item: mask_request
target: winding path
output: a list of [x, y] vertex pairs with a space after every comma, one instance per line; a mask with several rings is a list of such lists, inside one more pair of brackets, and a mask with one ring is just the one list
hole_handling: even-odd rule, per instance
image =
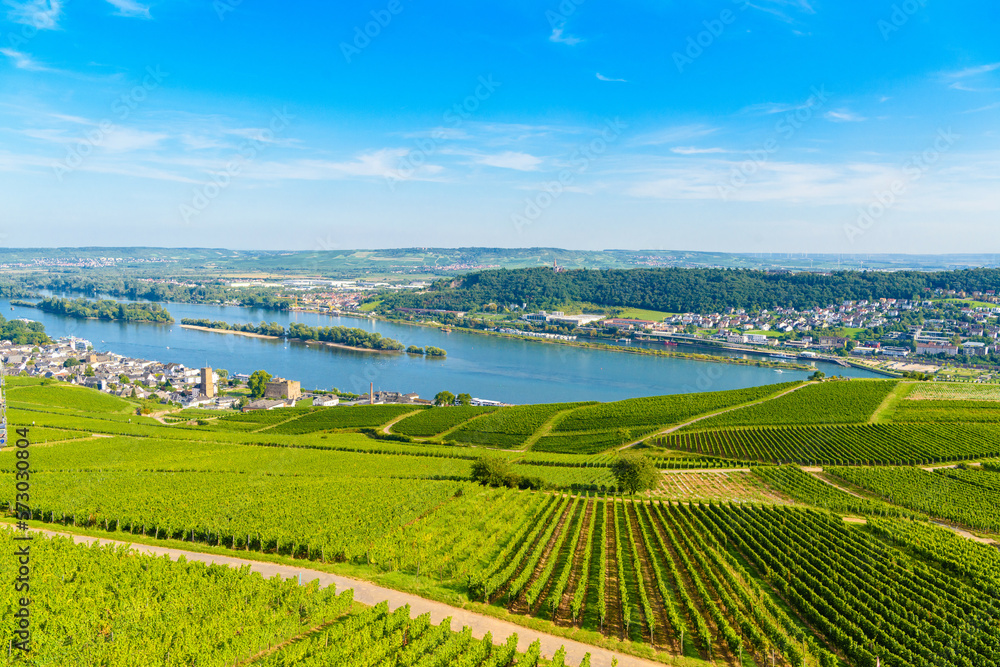
[[490, 632], [495, 644], [501, 644], [512, 634], [518, 634], [518, 650], [523, 652], [536, 640], [540, 641], [542, 655], [550, 659], [561, 646], [566, 648], [567, 664], [578, 665], [587, 653], [591, 653], [591, 664], [595, 667], [611, 667], [614, 658], [620, 667], [662, 667], [662, 663], [614, 653], [608, 650], [548, 634], [480, 614], [425, 599], [418, 596], [381, 587], [372, 583], [309, 569], [219, 555], [186, 551], [182, 550], [37, 529], [31, 529], [41, 534], [73, 538], [75, 543], [128, 546], [137, 553], [169, 557], [175, 560], [181, 556], [188, 560], [237, 568], [246, 566], [268, 578], [277, 574], [284, 578], [301, 578], [303, 583], [318, 579], [321, 587], [334, 586], [337, 591], [354, 589], [354, 600], [370, 607], [387, 600], [391, 611], [409, 603], [412, 618], [429, 612], [432, 622], [436, 624], [451, 616], [453, 630], [458, 631], [466, 626], [471, 629], [473, 637], [480, 639]]
[[816, 383], [811, 381], [805, 381], [798, 385], [775, 395], [768, 396], [761, 400], [729, 407], [718, 411], [703, 415], [666, 429], [643, 437], [633, 442], [627, 444], [619, 448], [621, 450], [632, 448], [651, 438], [666, 435], [674, 432], [685, 427], [710, 418], [736, 410], [747, 408], [778, 399], [791, 393]]

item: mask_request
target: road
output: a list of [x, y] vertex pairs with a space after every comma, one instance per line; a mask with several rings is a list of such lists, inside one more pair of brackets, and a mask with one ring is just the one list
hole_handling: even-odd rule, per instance
[[616, 654], [607, 650], [540, 632], [490, 617], [425, 599], [418, 596], [389, 589], [367, 582], [309, 569], [219, 555], [192, 552], [176, 549], [35, 529], [38, 533], [71, 537], [76, 543], [127, 546], [136, 552], [161, 557], [166, 555], [175, 560], [183, 555], [187, 560], [238, 568], [248, 566], [268, 579], [276, 574], [286, 578], [300, 578], [304, 584], [318, 579], [321, 587], [334, 586], [337, 592], [353, 588], [355, 601], [371, 606], [387, 600], [390, 610], [409, 604], [413, 618], [428, 612], [436, 625], [448, 617], [452, 617], [452, 629], [458, 631], [467, 625], [478, 640], [491, 632], [495, 644], [501, 644], [511, 635], [517, 633], [519, 641], [518, 649], [523, 652], [536, 640], [540, 641], [543, 656], [550, 659], [561, 646], [566, 648], [567, 664], [578, 665], [587, 652], [591, 654], [591, 664], [595, 667], [611, 667], [614, 658], [620, 667], [662, 667], [662, 663]]

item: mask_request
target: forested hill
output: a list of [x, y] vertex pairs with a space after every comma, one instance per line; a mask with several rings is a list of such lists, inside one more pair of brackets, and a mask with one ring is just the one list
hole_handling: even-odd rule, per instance
[[927, 298], [935, 288], [971, 292], [975, 291], [1000, 290], [1000, 269], [979, 269], [930, 273], [911, 271], [890, 272], [778, 273], [734, 269], [696, 269], [574, 270], [557, 273], [548, 267], [516, 270], [494, 270], [472, 273], [458, 279], [437, 281], [426, 294], [403, 293], [385, 298], [384, 306], [427, 308], [468, 311], [490, 304], [527, 304], [527, 308], [551, 308], [569, 302], [586, 302], [604, 306], [639, 308], [671, 312], [718, 312], [730, 307], [752, 310], [780, 307], [803, 309], [840, 303], [845, 300], [871, 300], [881, 298], [914, 299]]

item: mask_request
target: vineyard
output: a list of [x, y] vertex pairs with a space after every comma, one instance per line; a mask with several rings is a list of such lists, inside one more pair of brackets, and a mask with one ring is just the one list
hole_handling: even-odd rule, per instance
[[986, 471], [942, 470], [931, 472], [910, 468], [832, 468], [827, 471], [832, 475], [869, 491], [891, 502], [938, 518], [951, 520], [971, 528], [1000, 534], [1000, 474]]
[[[796, 385], [637, 400], [606, 404], [578, 403], [497, 408], [396, 406], [306, 407], [241, 414], [191, 410], [171, 414], [169, 425], [135, 414], [135, 404], [74, 387], [16, 381], [8, 414], [12, 423], [31, 423], [32, 518], [55, 530], [85, 530], [128, 541], [181, 540], [198, 549], [223, 549], [239, 557], [287, 562], [307, 558], [320, 567], [449, 601], [463, 596], [462, 606], [637, 655], [675, 656], [675, 663], [786, 667], [1000, 665], [1000, 551], [921, 521], [931, 517], [985, 532], [1000, 533], [1000, 464], [922, 471], [919, 465], [1000, 457], [1000, 427], [985, 418], [999, 403], [913, 384], [909, 397], [890, 405], [895, 423], [837, 423], [830, 416], [866, 422], [897, 384], [877, 381], [824, 382], [773, 398]], [[262, 579], [247, 572], [127, 556], [112, 550], [76, 548], [64, 540], [40, 540], [38, 562], [46, 608], [39, 616], [40, 664], [358, 665], [548, 665], [537, 646], [517, 655], [516, 640], [486, 641], [382, 606], [367, 609], [315, 587]], [[621, 497], [611, 472], [617, 448], [686, 418], [765, 399], [638, 446], [663, 471], [658, 487], [638, 498]], [[481, 487], [468, 480], [483, 445], [508, 462], [512, 473], [546, 483], [543, 493]], [[705, 429], [711, 421], [755, 410], [764, 424]], [[17, 463], [15, 449], [0, 450], [0, 474], [12, 479]], [[0, 506], [14, 502], [15, 485], [0, 491]], [[65, 636], [98, 638], [59, 646]], [[9, 534], [0, 530], [0, 549], [9, 547]], [[825, 466], [812, 473], [788, 464]], [[12, 606], [10, 586], [0, 600]]]
[[297, 435], [321, 431], [341, 429], [373, 428], [382, 426], [403, 415], [422, 409], [420, 406], [408, 405], [375, 405], [371, 406], [338, 407], [314, 410], [294, 420], [281, 423], [268, 429], [266, 433]]
[[733, 471], [731, 472], [711, 472], [673, 473], [663, 475], [660, 485], [653, 493], [665, 499], [693, 502], [724, 502], [788, 504], [788, 499], [777, 493], [764, 475], [758, 476], [746, 471]]
[[654, 440], [658, 447], [701, 455], [715, 456], [733, 459], [763, 461], [780, 464], [795, 463], [806, 465], [917, 465], [996, 456], [1000, 454], [1000, 429], [986, 425], [942, 424], [863, 424], [865, 425], [758, 427], [721, 430], [674, 433]]
[[956, 422], [979, 423], [1000, 423], [1000, 401], [944, 400], [903, 400], [892, 413], [892, 420], [899, 423], [916, 422]]
[[[130, 554], [124, 549], [77, 546], [65, 538], [46, 539], [39, 536], [30, 543], [35, 564], [31, 582], [32, 599], [45, 602], [32, 605], [34, 630], [32, 636], [32, 662], [15, 664], [105, 665], [159, 665], [178, 667], [195, 664], [221, 666], [233, 665], [310, 628], [339, 617], [351, 608], [351, 595], [335, 596], [333, 590], [276, 579], [267, 579], [248, 571]], [[8, 584], [0, 592], [0, 608], [9, 619], [16, 607], [14, 586]], [[16, 549], [12, 531], [0, 529], [0, 549], [11, 555]], [[15, 623], [0, 623], [0, 642], [10, 647]]]
[[392, 432], [415, 437], [432, 437], [443, 433], [471, 419], [493, 412], [497, 408], [489, 407], [465, 406], [454, 406], [456, 407], [441, 408], [426, 410], [402, 420], [392, 427]]
[[[113, 534], [140, 535], [158, 539], [170, 538], [242, 550], [270, 552], [326, 561], [366, 561], [369, 545], [389, 531], [412, 520], [451, 497], [457, 490], [455, 482], [381, 479], [374, 494], [371, 482], [363, 479], [315, 477], [277, 477], [272, 475], [176, 473], [110, 472], [84, 473], [36, 473], [33, 519], [70, 526], [98, 528]], [[2, 499], [9, 503], [14, 499], [7, 493]]]
[[[540, 655], [538, 641], [523, 655], [518, 655], [516, 633], [497, 646], [490, 635], [475, 641], [469, 628], [453, 633], [450, 618], [435, 627], [428, 613], [411, 620], [409, 606], [403, 606], [390, 613], [387, 604], [382, 604], [347, 616], [279, 650], [252, 663], [256, 667], [326, 667], [333, 665], [340, 667], [404, 667], [408, 666], [503, 667], [515, 664], [519, 667], [538, 667]], [[566, 667], [564, 652], [551, 663], [553, 667]], [[581, 662], [580, 667], [590, 667], [589, 655]]]
[[743, 426], [824, 424], [852, 424], [867, 422], [885, 399], [897, 386], [897, 382], [880, 380], [853, 380], [849, 381], [829, 381], [808, 386], [771, 401], [721, 414], [691, 425], [688, 429], [710, 429]]
[[[763, 664], [774, 652], [790, 664], [836, 665], [830, 646], [856, 664], [931, 665], [934, 651], [954, 651], [955, 664], [985, 665], [997, 660], [1000, 647], [987, 629], [1000, 620], [1000, 608], [988, 597], [932, 568], [947, 561], [926, 548], [912, 558], [834, 516], [814, 511], [750, 505], [686, 505], [533, 495], [519, 503], [516, 492], [493, 493], [450, 505], [448, 511], [387, 536], [375, 551], [383, 566], [443, 580], [468, 582], [469, 597], [565, 625], [598, 631], [610, 636], [650, 643], [665, 650], [729, 661], [743, 653]], [[988, 576], [996, 555], [982, 552], [977, 576]], [[879, 520], [883, 536], [913, 524]], [[969, 626], [957, 615], [956, 604], [979, 620]], [[804, 629], [803, 619], [821, 632], [819, 641]], [[758, 574], [776, 586], [776, 592], [760, 584]], [[796, 612], [791, 616], [784, 611], [786, 603]], [[905, 543], [902, 531], [892, 541]]]
[[816, 477], [793, 466], [759, 467], [752, 472], [766, 482], [768, 486], [779, 491], [787, 497], [799, 502], [839, 513], [869, 516], [911, 516], [911, 512], [880, 501], [849, 495]]
[[551, 418], [561, 412], [580, 407], [587, 403], [529, 405], [501, 408], [490, 414], [474, 420], [451, 434], [448, 440], [466, 444], [476, 444], [488, 447], [511, 449], [521, 448], [529, 438]]
[[729, 407], [760, 400], [794, 387], [797, 383], [782, 384], [721, 392], [686, 394], [631, 399], [607, 404], [597, 404], [576, 410], [562, 417], [555, 426], [554, 432], [567, 432], [603, 431], [620, 428], [638, 429], [675, 424], [689, 418]]

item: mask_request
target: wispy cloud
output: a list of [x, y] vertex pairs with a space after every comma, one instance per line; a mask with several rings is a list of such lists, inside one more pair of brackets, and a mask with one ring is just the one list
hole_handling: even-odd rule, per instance
[[772, 15], [784, 22], [793, 24], [796, 20], [785, 11], [787, 9], [798, 11], [800, 13], [811, 14], [815, 14], [816, 12], [807, 0], [759, 0], [755, 3], [750, 0], [741, 0], [740, 4], [743, 9], [752, 8]]
[[719, 130], [717, 128], [699, 124], [695, 125], [677, 126], [638, 136], [630, 144], [642, 146], [653, 146], [676, 143], [682, 141], [687, 141], [715, 134]]
[[555, 43], [559, 43], [571, 46], [577, 45], [583, 41], [582, 39], [574, 36], [566, 35], [564, 37], [564, 27], [554, 28], [548, 40]]
[[115, 14], [121, 16], [128, 17], [149, 19], [151, 18], [149, 6], [143, 5], [133, 0], [105, 0], [118, 10]]
[[962, 79], [977, 76], [995, 71], [1000, 69], [1000, 62], [963, 69], [955, 72], [946, 73], [946, 77], [954, 79]]
[[719, 154], [732, 152], [725, 149], [717, 147], [708, 148], [688, 147], [679, 146], [671, 148], [671, 152], [681, 155]]
[[52, 71], [56, 71], [36, 61], [28, 54], [8, 48], [0, 48], [0, 54], [12, 59], [16, 68], [31, 71], [47, 72]]
[[614, 78], [608, 77], [600, 73], [596, 73], [596, 78], [601, 81], [608, 82], [627, 82], [627, 80], [622, 78]]
[[983, 112], [992, 110], [1000, 108], [1000, 102], [990, 104], [963, 112], [965, 114], [970, 114]]
[[31, 0], [24, 2], [16, 2], [12, 0], [4, 0], [4, 4], [10, 8], [7, 14], [8, 20], [15, 23], [32, 26], [38, 29], [57, 29], [62, 13], [63, 4], [61, 0]]
[[489, 166], [520, 171], [537, 171], [542, 161], [540, 158], [526, 153], [520, 152], [508, 151], [503, 153], [494, 155], [482, 155], [475, 158], [476, 163]]
[[848, 122], [862, 122], [868, 119], [847, 109], [836, 109], [828, 112], [823, 116], [828, 120], [839, 123]]

